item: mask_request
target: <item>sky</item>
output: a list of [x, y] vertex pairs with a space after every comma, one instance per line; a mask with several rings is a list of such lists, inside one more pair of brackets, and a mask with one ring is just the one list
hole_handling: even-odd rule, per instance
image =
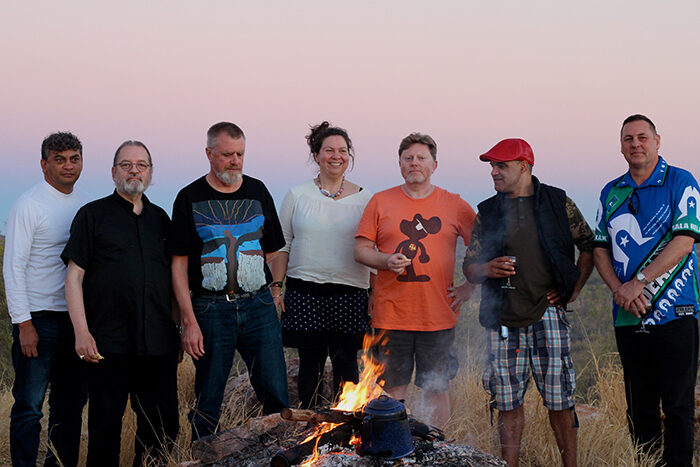
[[84, 169], [78, 185], [98, 198], [113, 191], [110, 169], [115, 148], [127, 138], [144, 141], [154, 158], [154, 184], [146, 194], [169, 212], [177, 191], [209, 170], [204, 150], [206, 129], [219, 120], [233, 121], [243, 128], [247, 138], [244, 172], [265, 182], [279, 206], [287, 190], [315, 175], [304, 138], [311, 125], [327, 120], [348, 130], [356, 150], [355, 168], [347, 178], [375, 192], [401, 183], [397, 150], [400, 140], [414, 130], [431, 134], [438, 142], [438, 167], [432, 182], [458, 194], [474, 206], [494, 193], [488, 166], [477, 158], [501, 139], [518, 136], [530, 142], [535, 154], [534, 172], [543, 182], [564, 188], [592, 224], [601, 186], [627, 170], [619, 145], [620, 124], [629, 114], [642, 113], [653, 119], [661, 136], [661, 153], [668, 162], [700, 175], [700, 163], [694, 143], [700, 121], [700, 27], [700, 1], [595, 0], [574, 3], [551, 0], [481, 2], [469, 1], [225, 1], [189, 2], [173, 0], [103, 2], [38, 0], [30, 2], [3, 1], [0, 19], [0, 231], [15, 198], [42, 178], [39, 164], [41, 139], [54, 131], [65, 130], [78, 134], [84, 145]]

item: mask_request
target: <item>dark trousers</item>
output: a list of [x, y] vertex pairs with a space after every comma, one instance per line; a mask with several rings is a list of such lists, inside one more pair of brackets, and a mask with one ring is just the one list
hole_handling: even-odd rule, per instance
[[322, 388], [322, 382], [327, 357], [330, 356], [333, 370], [333, 392], [330, 396], [331, 401], [342, 389], [342, 385], [346, 382], [358, 383], [359, 377], [357, 359], [357, 341], [354, 337], [345, 339], [341, 337], [337, 341], [324, 346], [311, 348], [299, 348], [299, 363], [298, 386], [299, 398], [303, 408], [315, 407], [319, 405], [319, 398]]
[[[694, 434], [694, 389], [698, 364], [698, 324], [695, 318], [683, 317], [664, 325], [648, 326], [649, 334], [638, 333], [638, 327], [632, 326], [619, 327], [615, 329], [617, 344], [624, 372], [629, 427], [633, 440], [647, 451], [658, 449], [662, 438], [664, 446], [663, 459], [668, 466], [690, 466], [692, 462]], [[661, 425], [659, 402], [662, 406], [665, 417], [663, 435]]]
[[134, 466], [141, 466], [146, 452], [155, 458], [162, 457], [169, 452], [178, 433], [179, 427], [177, 389], [177, 370], [178, 360], [177, 351], [163, 356], [144, 356], [105, 354], [103, 360], [96, 364], [88, 363], [89, 402], [88, 419], [88, 428], [89, 436], [87, 466], [104, 467], [119, 466], [121, 439], [122, 421], [128, 397], [137, 419]]
[[15, 378], [12, 390], [15, 401], [11, 410], [10, 421], [10, 449], [13, 466], [36, 466], [41, 427], [42, 407], [49, 384], [49, 442], [54, 448], [48, 450], [45, 462], [47, 466], [59, 465], [53, 450], [55, 450], [63, 466], [71, 467], [78, 464], [83, 408], [87, 399], [87, 383], [82, 363], [75, 354], [73, 329], [67, 312], [40, 311], [32, 313], [32, 322], [39, 338], [37, 350], [38, 356], [33, 358], [24, 356], [20, 346], [18, 325], [13, 325], [12, 359], [15, 372]]

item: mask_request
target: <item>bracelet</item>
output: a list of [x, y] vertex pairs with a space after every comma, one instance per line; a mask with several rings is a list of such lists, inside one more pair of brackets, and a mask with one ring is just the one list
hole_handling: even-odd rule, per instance
[[269, 286], [270, 288], [275, 287], [283, 288], [283, 282], [281, 281], [273, 281]]

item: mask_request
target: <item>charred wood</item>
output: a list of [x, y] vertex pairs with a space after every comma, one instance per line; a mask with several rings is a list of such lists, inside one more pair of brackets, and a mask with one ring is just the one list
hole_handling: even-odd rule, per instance
[[[303, 459], [312, 453], [317, 443], [317, 439], [315, 438], [288, 449], [278, 451], [273, 457], [270, 462], [270, 467], [288, 467], [299, 464]], [[344, 423], [322, 435], [318, 441], [318, 445], [332, 444], [342, 447], [349, 446], [349, 442], [353, 435], [356, 428], [350, 423]]]

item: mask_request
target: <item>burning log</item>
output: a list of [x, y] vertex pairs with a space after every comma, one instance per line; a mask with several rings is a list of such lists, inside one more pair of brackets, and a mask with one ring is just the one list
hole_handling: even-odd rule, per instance
[[330, 410], [323, 411], [299, 409], [285, 408], [281, 410], [280, 414], [282, 418], [289, 421], [302, 422], [327, 423], [335, 423], [337, 424], [349, 422], [358, 422], [359, 420], [354, 414], [345, 412]]
[[342, 447], [347, 446], [355, 431], [351, 423], [344, 423], [329, 431], [320, 435], [320, 439], [314, 438], [286, 450], [279, 450], [273, 457], [270, 462], [271, 467], [288, 467], [299, 464], [302, 460], [313, 452], [316, 446], [331, 443]]
[[[355, 424], [355, 429], [362, 420], [355, 415], [345, 412], [334, 410], [327, 410], [323, 411], [285, 408], [280, 413], [282, 418], [289, 421], [302, 422], [325, 423], [351, 423]], [[446, 435], [437, 427], [423, 423], [414, 417], [410, 415], [408, 417], [411, 434], [413, 436], [428, 440], [444, 440]]]

